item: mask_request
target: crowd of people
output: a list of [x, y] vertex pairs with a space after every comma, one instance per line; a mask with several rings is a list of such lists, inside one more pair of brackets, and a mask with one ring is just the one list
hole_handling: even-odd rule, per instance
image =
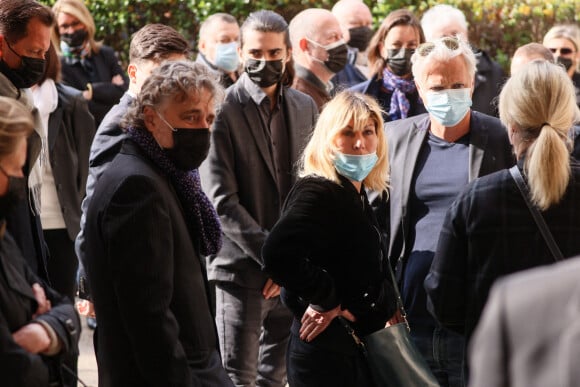
[[122, 68], [113, 49], [96, 40], [97, 27], [83, 0], [57, 0], [52, 9], [33, 0], [3, 0], [0, 5], [0, 379], [5, 386], [77, 386], [81, 315], [93, 331], [99, 386], [159, 386], [378, 387], [357, 340], [396, 323], [407, 322], [413, 344], [441, 386], [565, 386], [578, 384], [578, 287], [576, 279], [580, 257], [580, 47], [580, 26], [573, 24], [552, 26], [541, 41], [518, 47], [512, 59], [509, 79], [487, 53], [471, 45], [465, 15], [448, 4], [433, 6], [419, 18], [406, 8], [390, 12], [373, 31], [371, 11], [361, 0], [338, 0], [331, 10], [307, 8], [288, 21], [272, 10], [252, 11], [242, 24], [229, 13], [212, 14], [200, 26], [195, 62], [190, 38], [163, 24], [146, 24], [131, 36], [128, 69]]

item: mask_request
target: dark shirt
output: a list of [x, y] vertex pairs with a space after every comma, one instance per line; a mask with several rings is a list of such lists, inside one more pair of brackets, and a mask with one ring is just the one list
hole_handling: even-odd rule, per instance
[[269, 148], [274, 164], [279, 195], [279, 202], [283, 203], [287, 194], [291, 187], [292, 173], [290, 162], [289, 138], [284, 116], [282, 87], [279, 87], [276, 96], [276, 104], [272, 110], [270, 98], [253, 82], [249, 78], [245, 78], [241, 81], [248, 91], [260, 115], [262, 127], [266, 136], [269, 140]]
[[423, 286], [423, 282], [429, 270], [435, 252], [440, 231], [447, 210], [460, 191], [468, 183], [469, 134], [464, 136], [452, 144], [429, 133], [428, 139], [419, 153], [411, 184], [411, 192], [409, 201], [410, 221], [410, 241], [412, 247], [404, 273], [404, 279], [402, 285], [402, 295], [410, 322], [412, 326], [435, 327], [436, 323], [426, 308], [426, 295]]

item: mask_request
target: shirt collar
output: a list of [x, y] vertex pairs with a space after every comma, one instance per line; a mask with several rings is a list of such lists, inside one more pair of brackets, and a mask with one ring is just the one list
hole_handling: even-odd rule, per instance
[[[249, 78], [248, 74], [244, 72], [237, 81], [242, 83], [243, 88], [247, 91], [251, 98], [257, 105], [261, 105], [265, 98], [267, 98], [267, 94], [255, 83]], [[282, 99], [283, 85], [279, 84], [277, 91], [277, 97], [278, 107]]]

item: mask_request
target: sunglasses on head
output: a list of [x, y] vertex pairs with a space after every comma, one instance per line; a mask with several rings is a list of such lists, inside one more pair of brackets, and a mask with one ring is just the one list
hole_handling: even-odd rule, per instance
[[573, 50], [570, 48], [549, 48], [550, 51], [554, 54], [558, 52], [559, 51], [561, 55], [568, 55], [573, 53]]
[[[418, 46], [416, 50], [420, 56], [427, 56], [432, 52], [436, 45], [434, 42], [425, 42]], [[459, 40], [454, 37], [442, 37], [439, 41], [443, 43], [447, 48], [453, 51], [459, 49]]]

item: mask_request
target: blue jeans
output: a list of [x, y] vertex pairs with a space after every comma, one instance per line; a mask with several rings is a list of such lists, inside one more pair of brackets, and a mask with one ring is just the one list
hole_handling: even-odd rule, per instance
[[281, 302], [279, 297], [267, 300], [262, 296], [261, 289], [251, 289], [241, 287], [233, 283], [216, 282], [216, 324], [218, 333], [223, 364], [226, 371], [236, 386], [284, 387], [286, 383], [286, 371], [285, 356], [293, 317], [291, 313]]
[[463, 336], [444, 328], [424, 329], [415, 329], [412, 325], [411, 335], [416, 346], [423, 356], [442, 387], [464, 387], [466, 384], [464, 367], [465, 367], [464, 357], [465, 340]]

